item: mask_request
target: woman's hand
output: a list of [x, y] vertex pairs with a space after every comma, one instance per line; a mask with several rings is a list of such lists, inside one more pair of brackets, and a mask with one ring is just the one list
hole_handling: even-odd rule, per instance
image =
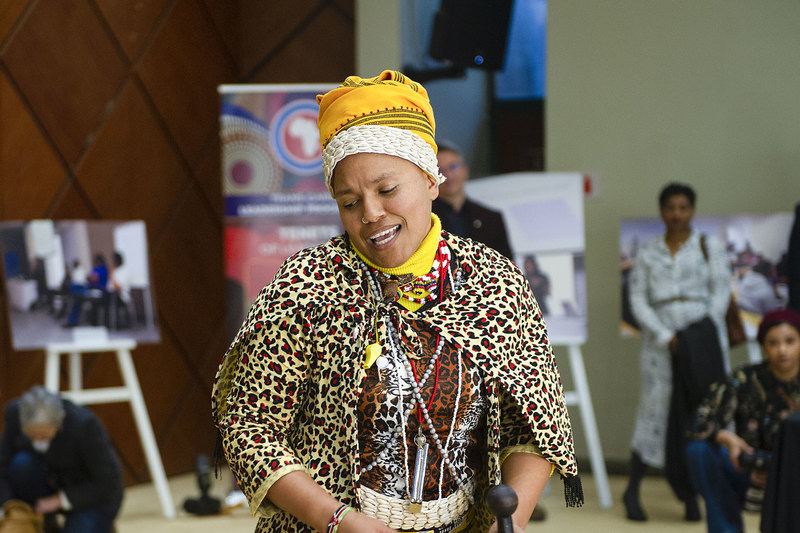
[[717, 434], [716, 439], [717, 443], [723, 446], [728, 450], [732, 464], [739, 471], [743, 471], [739, 463], [739, 458], [742, 452], [750, 453], [754, 453], [754, 449], [743, 439], [735, 433], [729, 430], [720, 430]]
[[[522, 452], [510, 454], [502, 464], [502, 482], [515, 490], [518, 500], [517, 506], [511, 517], [512, 519], [514, 533], [523, 533], [532, 513], [547, 482], [552, 468], [550, 463], [540, 455]], [[498, 526], [495, 522], [490, 529], [490, 533], [497, 533]]]
[[390, 528], [378, 520], [368, 515], [353, 510], [346, 514], [338, 526], [338, 533], [397, 533], [395, 529]]
[[41, 514], [46, 514], [54, 512], [60, 509], [62, 504], [59, 494], [55, 494], [50, 496], [37, 500], [35, 506], [35, 512]]
[[670, 339], [670, 340], [668, 344], [669, 351], [673, 354], [677, 354], [678, 350], [678, 341], [677, 334]]

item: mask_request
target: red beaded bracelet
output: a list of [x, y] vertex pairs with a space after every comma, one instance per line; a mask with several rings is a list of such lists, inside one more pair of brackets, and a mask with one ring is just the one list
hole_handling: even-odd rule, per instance
[[347, 505], [343, 505], [335, 511], [327, 528], [327, 533], [337, 533], [339, 524], [341, 523], [341, 521], [347, 513], [354, 509]]

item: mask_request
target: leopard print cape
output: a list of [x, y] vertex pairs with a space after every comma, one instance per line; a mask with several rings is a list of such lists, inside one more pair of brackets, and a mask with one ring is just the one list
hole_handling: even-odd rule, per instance
[[[367, 281], [345, 234], [319, 246], [303, 250], [286, 260], [271, 283], [262, 289], [218, 368], [212, 392], [212, 413], [221, 436], [226, 459], [247, 496], [254, 516], [260, 516], [257, 532], [307, 532], [309, 528], [273, 505], [265, 496], [274, 482], [291, 471], [302, 470], [343, 503], [358, 507], [359, 465], [357, 408], [367, 372], [361, 368], [366, 345], [374, 339], [374, 313], [394, 314], [407, 339], [417, 336], [407, 321], [422, 320], [482, 371], [488, 403], [486, 464], [483, 488], [500, 481], [501, 426], [524, 419], [533, 442], [564, 478], [567, 505], [581, 505], [583, 498], [574, 452], [572, 433], [561, 380], [538, 305], [520, 270], [501, 254], [477, 242], [442, 232], [462, 275], [461, 285], [449, 299], [421, 312], [411, 312], [389, 304], [373, 304]], [[475, 506], [482, 525], [492, 521], [480, 499]], [[378, 338], [387, 338], [383, 325], [379, 326]]]

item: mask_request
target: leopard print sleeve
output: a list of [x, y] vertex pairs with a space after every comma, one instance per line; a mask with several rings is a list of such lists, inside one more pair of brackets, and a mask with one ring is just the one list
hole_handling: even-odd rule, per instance
[[270, 516], [279, 510], [266, 499], [268, 490], [279, 478], [293, 471], [305, 469], [293, 450], [290, 432], [294, 424], [298, 405], [302, 404], [303, 385], [306, 381], [308, 369], [302, 319], [298, 312], [274, 320], [257, 323], [253, 331], [235, 344], [228, 357], [234, 352], [235, 364], [227, 397], [227, 410], [220, 423], [227, 460], [249, 501], [253, 515]]

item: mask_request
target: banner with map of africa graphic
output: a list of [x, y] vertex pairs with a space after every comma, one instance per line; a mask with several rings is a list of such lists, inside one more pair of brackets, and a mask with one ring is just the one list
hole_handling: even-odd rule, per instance
[[230, 336], [234, 335], [259, 290], [270, 281], [283, 261], [298, 250], [319, 244], [342, 232], [337, 208], [324, 183], [317, 120], [318, 107], [315, 95], [326, 92], [335, 86], [321, 85], [224, 85], [219, 88], [221, 103], [220, 128], [222, 175], [225, 223], [226, 320]]

